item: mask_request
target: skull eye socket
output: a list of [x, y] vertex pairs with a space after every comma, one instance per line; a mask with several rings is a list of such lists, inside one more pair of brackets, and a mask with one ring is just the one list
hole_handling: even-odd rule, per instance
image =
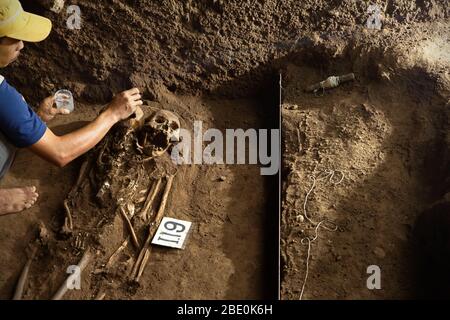
[[170, 128], [173, 130], [175, 130], [179, 129], [179, 125], [175, 122], [173, 122], [170, 124]]
[[159, 124], [162, 124], [166, 122], [166, 119], [164, 117], [160, 116], [159, 116], [155, 118], [155, 122]]

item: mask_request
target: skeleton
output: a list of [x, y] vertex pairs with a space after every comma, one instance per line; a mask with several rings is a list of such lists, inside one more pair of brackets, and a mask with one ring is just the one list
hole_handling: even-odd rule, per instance
[[71, 243], [71, 245], [73, 249], [75, 255], [77, 256], [84, 252], [86, 245], [86, 241], [89, 236], [89, 234], [87, 233], [79, 232], [73, 239], [73, 240]]
[[[102, 285], [109, 286], [110, 282], [102, 280], [109, 277], [122, 280], [130, 280], [134, 283], [138, 283], [145, 269], [151, 253], [150, 242], [163, 216], [176, 172], [168, 172], [167, 162], [172, 164], [165, 153], [175, 143], [179, 141], [180, 121], [174, 113], [164, 110], [159, 110], [145, 118], [143, 111], [139, 108], [134, 117], [117, 124], [99, 144], [96, 148], [90, 151], [82, 165], [75, 184], [64, 201], [64, 222], [60, 230], [61, 239], [57, 241], [47, 241], [46, 252], [56, 259], [60, 258], [78, 263], [81, 270], [91, 264], [97, 264], [90, 277], [101, 277], [99, 290], [94, 298], [103, 299], [106, 293]], [[98, 259], [98, 255], [103, 253], [99, 238], [104, 226], [112, 224], [117, 216], [122, 219], [127, 234], [116, 250], [107, 256], [105, 251], [103, 258]], [[25, 284], [32, 261], [38, 265], [40, 261], [33, 258], [36, 252], [32, 251], [18, 284], [15, 299], [21, 299]], [[72, 279], [69, 275], [52, 299], [62, 299], [67, 291], [67, 285]]]
[[[79, 261], [81, 255], [83, 268], [89, 263], [98, 265], [92, 275], [123, 277], [128, 275], [127, 281], [138, 282], [150, 257], [150, 240], [163, 216], [174, 177], [174, 172], [158, 174], [159, 164], [168, 159], [168, 155], [163, 156], [175, 142], [179, 141], [180, 121], [174, 113], [164, 110], [159, 110], [145, 118], [142, 110], [138, 109], [135, 116], [116, 125], [97, 147], [89, 152], [81, 168], [77, 181], [64, 202], [65, 219], [60, 232], [67, 245], [55, 244], [55, 247], [71, 247], [73, 250], [55, 250], [60, 257], [70, 254], [70, 260]], [[126, 237], [113, 253], [101, 259], [95, 257], [101, 252], [97, 238], [105, 225], [112, 224], [116, 215], [123, 220]], [[53, 297], [57, 299], [62, 298], [65, 293], [65, 289], [60, 289]], [[104, 299], [106, 293], [103, 287], [96, 295]], [[86, 204], [91, 208], [96, 211], [86, 210]]]

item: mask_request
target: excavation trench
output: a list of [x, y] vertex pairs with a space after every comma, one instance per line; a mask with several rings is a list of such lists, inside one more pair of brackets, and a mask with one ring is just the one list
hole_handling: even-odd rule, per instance
[[[68, 290], [63, 299], [254, 299], [275, 298], [277, 294], [276, 282], [278, 195], [277, 176], [261, 176], [259, 165], [241, 164], [228, 164], [210, 165], [204, 164], [174, 165], [167, 152], [153, 161], [142, 164], [135, 163], [135, 150], [126, 146], [135, 143], [126, 137], [125, 130], [117, 127], [92, 151], [73, 165], [58, 179], [41, 180], [49, 167], [43, 163], [38, 169], [26, 167], [28, 154], [20, 156], [6, 183], [25, 180], [30, 174], [41, 181], [40, 191], [52, 204], [52, 208], [39, 217], [49, 232], [49, 240], [37, 242], [39, 249], [32, 262], [24, 295], [25, 299], [47, 299], [52, 297], [67, 276], [66, 269], [71, 265], [76, 265], [88, 248], [93, 254], [81, 276], [81, 290]], [[271, 99], [249, 99], [231, 100], [181, 96], [165, 91], [160, 102], [147, 102], [146, 115], [161, 109], [172, 111], [179, 115], [182, 127], [192, 132], [194, 121], [202, 121], [203, 130], [214, 127], [225, 133], [225, 129], [275, 128], [278, 124], [276, 116], [278, 109], [276, 91], [271, 88], [264, 94]], [[184, 249], [180, 250], [152, 245], [148, 261], [137, 283], [132, 269], [148, 234], [148, 224], [138, 218], [144, 205], [142, 201], [150, 192], [151, 186], [162, 180], [148, 215], [155, 216], [162, 198], [168, 175], [174, 177], [172, 187], [168, 196], [164, 216], [193, 222], [193, 226]], [[87, 105], [78, 105], [78, 124], [58, 125], [53, 129], [60, 133], [69, 131], [91, 117], [93, 112], [82, 112], [92, 107]], [[11, 275], [7, 285], [2, 288], [2, 296], [11, 295], [22, 266], [20, 262], [15, 271], [7, 270]], [[134, 244], [128, 224], [120, 211], [121, 206], [134, 226], [139, 248]], [[36, 236], [36, 229], [30, 227], [28, 234], [31, 243]], [[78, 172], [85, 169], [85, 175], [76, 188]], [[63, 200], [69, 209], [72, 227], [68, 228], [67, 214]], [[17, 245], [25, 253], [25, 243]], [[111, 192], [105, 192], [105, 180]], [[136, 212], [133, 218], [129, 212]]]
[[[171, 217], [194, 222], [193, 229], [184, 251], [154, 247], [139, 284], [128, 281], [127, 272], [139, 253], [130, 242], [114, 260], [114, 268], [104, 268], [107, 261], [128, 236], [129, 231], [113, 199], [106, 199], [101, 206], [95, 199], [98, 189], [88, 187], [99, 179], [96, 171], [67, 204], [73, 213], [73, 234], [60, 234], [66, 213], [63, 204], [75, 183], [84, 159], [62, 169], [53, 167], [27, 151], [20, 152], [11, 171], [1, 182], [2, 187], [36, 185], [41, 193], [39, 203], [24, 214], [0, 218], [0, 243], [3, 251], [0, 266], [0, 298], [11, 299], [21, 270], [27, 259], [26, 246], [36, 238], [36, 225], [41, 221], [49, 231], [50, 240], [33, 259], [24, 295], [28, 299], [51, 298], [67, 275], [66, 268], [79, 262], [87, 246], [93, 248], [94, 258], [82, 273], [82, 290], [70, 290], [66, 299], [118, 298], [125, 299], [211, 299], [272, 298], [277, 296], [278, 262], [281, 258], [281, 298], [299, 299], [304, 284], [303, 298], [405, 298], [415, 294], [421, 284], [415, 284], [412, 231], [417, 216], [441, 198], [449, 185], [442, 181], [448, 176], [448, 73], [448, 28], [445, 24], [424, 22], [449, 16], [442, 1], [429, 6], [420, 1], [411, 6], [409, 1], [389, 1], [382, 30], [366, 30], [367, 8], [352, 1], [287, 1], [279, 4], [275, 1], [258, 2], [242, 1], [113, 1], [107, 4], [77, 1], [84, 16], [81, 30], [67, 30], [65, 10], [58, 14], [45, 9], [34, 1], [23, 0], [24, 9], [50, 17], [55, 27], [47, 41], [27, 46], [16, 65], [1, 72], [33, 106], [47, 95], [63, 87], [72, 90], [76, 100], [75, 114], [55, 120], [51, 127], [58, 133], [66, 133], [94, 118], [114, 94], [134, 86], [140, 87], [151, 108], [172, 110], [180, 115], [182, 127], [191, 128], [195, 120], [202, 120], [204, 128], [278, 128], [279, 111], [277, 75], [281, 69], [283, 105], [281, 252], [278, 252], [278, 176], [263, 177], [257, 165], [188, 165], [175, 168], [163, 156], [159, 164], [162, 170], [142, 171], [148, 189], [158, 175], [176, 172], [165, 212]], [[340, 75], [355, 72], [356, 80], [316, 95], [303, 92], [304, 87], [333, 75]], [[302, 239], [313, 236], [315, 224], [325, 218], [337, 224], [336, 232], [320, 228], [318, 237], [311, 245], [308, 278], [305, 285], [307, 245]], [[366, 286], [368, 264], [380, 266], [382, 273], [382, 290], [369, 290]], [[135, 171], [111, 176], [131, 187], [134, 179], [119, 180]], [[136, 227], [139, 243], [146, 239], [145, 230]], [[424, 24], [409, 24], [408, 17]], [[99, 162], [108, 162], [107, 153]], [[303, 214], [304, 205], [311, 223]], [[156, 198], [162, 200], [162, 188]], [[311, 189], [306, 205], [305, 196]]]
[[[449, 85], [435, 73], [430, 73], [420, 66], [406, 67], [400, 63], [391, 65], [389, 55], [375, 59], [376, 49], [369, 54], [352, 48], [343, 58], [324, 57], [320, 50], [310, 59], [296, 59], [283, 70], [283, 170], [281, 241], [281, 299], [400, 299], [432, 296], [424, 291], [423, 275], [416, 273], [419, 266], [416, 254], [421, 247], [426, 254], [422, 264], [430, 266], [430, 260], [442, 271], [447, 264], [439, 263], [438, 254], [449, 257], [444, 244], [448, 239], [448, 206], [438, 207], [436, 215], [418, 221], [419, 229], [423, 229], [418, 243], [413, 231], [418, 217], [437, 201], [441, 201], [448, 190], [448, 136], [449, 126], [447, 97], [437, 88]], [[356, 79], [329, 90], [306, 93], [303, 88], [334, 75], [342, 75], [354, 71]], [[369, 266], [378, 266], [381, 273], [381, 289], [371, 291], [367, 284]], [[428, 268], [425, 273], [429, 277], [435, 272]]]

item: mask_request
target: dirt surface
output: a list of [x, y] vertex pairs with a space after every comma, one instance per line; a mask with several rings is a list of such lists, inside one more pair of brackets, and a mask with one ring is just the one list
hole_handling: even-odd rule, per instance
[[[41, 43], [27, 44], [19, 60], [0, 72], [34, 105], [61, 87], [71, 89], [76, 101], [76, 113], [53, 122], [52, 129], [62, 134], [93, 118], [114, 94], [137, 85], [154, 106], [179, 112], [184, 126], [192, 126], [193, 120], [204, 120], [204, 125], [221, 129], [267, 127], [274, 117], [261, 102], [260, 88], [278, 91], [270, 82], [281, 71], [283, 78], [283, 198], [281, 240], [281, 298], [298, 299], [304, 282], [307, 250], [301, 239], [314, 234], [314, 224], [301, 217], [305, 196], [312, 186], [310, 175], [315, 174], [318, 180], [305, 207], [314, 223], [324, 218], [336, 223], [337, 231], [319, 230], [319, 238], [312, 243], [309, 273], [302, 298], [407, 298], [415, 295], [410, 236], [416, 216], [444, 195], [449, 155], [447, 150], [449, 68], [448, 21], [450, 10], [446, 0], [420, 1], [399, 0], [375, 1], [382, 10], [382, 31], [366, 30], [368, 1], [275, 0], [127, 1], [114, 0], [105, 2], [69, 1], [80, 6], [82, 17], [81, 30], [70, 30], [65, 26], [69, 16], [64, 9], [56, 14], [40, 4], [52, 1], [23, 1], [25, 9], [50, 17], [54, 27], [50, 37]], [[274, 241], [267, 229], [276, 210], [272, 210], [273, 193], [269, 181], [261, 177], [257, 166], [191, 166], [179, 168], [168, 207], [171, 216], [195, 222], [187, 249], [180, 251], [157, 249], [146, 269], [140, 287], [97, 270], [126, 237], [127, 230], [120, 219], [111, 219], [96, 231], [97, 262], [88, 266], [82, 292], [69, 292], [67, 298], [91, 299], [104, 289], [107, 299], [256, 298], [273, 297], [273, 288], [267, 286], [267, 269], [275, 257], [267, 253]], [[38, 205], [21, 214], [0, 218], [0, 247], [4, 258], [0, 263], [0, 298], [9, 299], [26, 258], [25, 248], [34, 237], [37, 223], [42, 221], [50, 231], [52, 243], [61, 249], [67, 244], [67, 256], [55, 249], [40, 252], [40, 262], [32, 267], [32, 278], [26, 292], [26, 298], [49, 298], [65, 276], [65, 268], [80, 259], [69, 246], [71, 241], [59, 235], [64, 215], [63, 203], [76, 180], [82, 159], [63, 169], [55, 168], [26, 151], [22, 151], [1, 186], [38, 185], [41, 196]], [[304, 86], [324, 79], [329, 75], [356, 73], [356, 80], [317, 97], [303, 92]], [[383, 290], [366, 290], [367, 264], [379, 264], [383, 273]], [[135, 253], [130, 245], [119, 262], [124, 262]], [[85, 211], [81, 216], [92, 217], [92, 223], [99, 223], [98, 216]]]
[[[23, 0], [24, 7], [49, 17], [53, 22], [54, 28], [49, 38], [41, 43], [28, 45], [19, 63], [21, 71], [17, 73], [14, 67], [4, 73], [19, 87], [31, 102], [35, 103], [55, 88], [66, 87], [72, 90], [79, 99], [97, 103], [107, 103], [111, 95], [137, 84], [145, 91], [148, 98], [157, 97], [160, 84], [180, 93], [207, 92], [244, 97], [258, 89], [273, 69], [274, 61], [281, 59], [291, 53], [309, 47], [313, 35], [325, 38], [334, 35], [348, 39], [352, 37], [354, 30], [363, 29], [368, 16], [368, 1], [337, 0], [318, 1], [314, 0], [301, 1], [293, 0], [280, 1], [270, 0], [225, 1], [221, 0], [179, 1], [172, 0], [152, 1], [129, 1], [115, 0], [103, 2], [79, 1], [74, 0], [69, 2], [80, 6], [82, 20], [81, 29], [70, 30], [65, 26], [69, 17], [64, 8], [59, 14], [46, 10], [35, 1]], [[384, 16], [383, 29], [403, 29], [407, 23], [449, 19], [450, 9], [446, 0], [420, 1], [396, 0], [392, 1], [377, 1]]]
[[[423, 297], [417, 278], [414, 252], [417, 248], [412, 240], [412, 233], [417, 217], [432, 204], [442, 198], [448, 190], [445, 183], [448, 176], [449, 86], [448, 67], [450, 63], [448, 29], [435, 24], [425, 40], [406, 48], [400, 36], [395, 46], [373, 47], [372, 43], [343, 47], [341, 53], [335, 57], [317, 58], [306, 64], [304, 59], [285, 68], [283, 87], [283, 166], [282, 259], [282, 299], [401, 299]], [[305, 93], [304, 88], [331, 75], [340, 75], [355, 72], [356, 80], [325, 92]], [[369, 265], [378, 265], [381, 270], [381, 290], [369, 290], [366, 285]], [[302, 287], [305, 281], [307, 262], [308, 274], [302, 297]], [[308, 239], [311, 239], [310, 256], [308, 261]], [[384, 57], [373, 58], [382, 52]], [[415, 35], [421, 37], [419, 28]], [[440, 49], [433, 49], [441, 43]]]
[[[61, 237], [60, 230], [65, 216], [62, 202], [75, 182], [80, 165], [74, 165], [60, 172], [43, 163], [37, 168], [26, 167], [23, 157], [29, 158], [30, 154], [21, 154], [12, 171], [1, 185], [20, 185], [37, 182], [42, 196], [38, 206], [23, 214], [2, 218], [2, 243], [4, 252], [12, 257], [2, 261], [2, 298], [10, 297], [24, 258], [26, 245], [33, 239], [37, 221], [43, 221], [50, 231], [51, 241], [39, 251], [30, 271], [30, 278], [25, 297], [29, 299], [48, 299], [54, 294], [64, 279], [67, 266], [78, 263], [84, 251], [74, 246], [75, 237], [81, 233], [85, 241], [85, 249], [91, 246], [97, 254], [85, 270], [82, 285], [83, 290], [68, 293], [66, 299], [93, 299], [101, 291], [106, 293], [106, 299], [258, 299], [270, 297], [273, 293], [264, 285], [265, 263], [265, 248], [268, 244], [264, 238], [267, 215], [267, 185], [257, 166], [203, 165], [188, 165], [175, 168], [176, 174], [166, 209], [167, 216], [194, 222], [192, 233], [184, 250], [154, 248], [148, 265], [139, 284], [129, 282], [124, 271], [131, 263], [138, 252], [130, 243], [109, 269], [103, 268], [108, 259], [130, 233], [120, 215], [108, 209], [109, 205], [99, 206], [89, 183], [84, 185], [71, 202], [74, 228], [73, 236]], [[169, 101], [151, 104], [153, 108], [168, 108], [182, 114], [182, 127], [192, 126], [194, 119], [204, 121], [204, 127], [260, 127], [258, 111], [254, 102], [246, 100], [217, 101], [191, 97], [176, 98], [172, 96]], [[137, 228], [141, 244], [147, 235]], [[148, 170], [148, 179], [158, 178], [153, 170]], [[82, 106], [77, 114], [90, 114]], [[246, 110], [246, 118], [240, 118], [240, 110]], [[22, 235], [17, 236], [19, 229], [10, 225], [20, 225]], [[36, 180], [29, 181], [31, 172], [36, 176]], [[141, 181], [139, 187], [143, 186], [149, 183]], [[170, 157], [166, 153], [163, 158]]]

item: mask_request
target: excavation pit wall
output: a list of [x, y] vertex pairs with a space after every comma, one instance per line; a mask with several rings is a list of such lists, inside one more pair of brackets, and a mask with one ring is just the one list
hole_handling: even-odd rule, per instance
[[[343, 55], [333, 57], [312, 49], [310, 59], [292, 57], [292, 62], [283, 69], [282, 139], [283, 143], [281, 237], [281, 299], [400, 299], [437, 296], [424, 292], [424, 274], [417, 273], [421, 263], [425, 267], [424, 257], [433, 257], [433, 270], [443, 270], [437, 257], [446, 250], [437, 243], [448, 240], [448, 222], [445, 218], [445, 205], [436, 210], [441, 212], [425, 219], [421, 238], [417, 239], [414, 232], [417, 218], [438, 201], [449, 201], [444, 198], [448, 191], [449, 137], [448, 73], [442, 71], [448, 60], [438, 58], [449, 49], [442, 47], [430, 57], [426, 42], [410, 50], [406, 49], [386, 51], [365, 47], [348, 47]], [[357, 79], [324, 92], [308, 93], [303, 90], [309, 85], [321, 81], [332, 75], [342, 75], [353, 71]], [[381, 274], [381, 290], [371, 290], [369, 278], [374, 272], [374, 265]], [[420, 263], [416, 253], [423, 249]], [[430, 221], [438, 221], [441, 227], [434, 226]], [[427, 270], [428, 280], [434, 271]], [[439, 236], [432, 231], [440, 227]], [[433, 43], [441, 43], [439, 36]]]

